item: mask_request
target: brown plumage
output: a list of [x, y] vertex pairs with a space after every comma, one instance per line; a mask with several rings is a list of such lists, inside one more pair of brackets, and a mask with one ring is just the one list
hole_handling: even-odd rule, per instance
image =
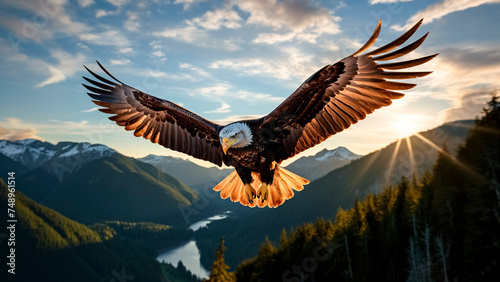
[[[134, 136], [141, 136], [163, 146], [221, 166], [223, 164], [235, 167], [235, 171], [214, 188], [221, 196], [251, 207], [277, 207], [294, 195], [293, 190], [301, 191], [309, 181], [278, 166], [281, 162], [305, 150], [314, 146], [363, 119], [375, 110], [391, 104], [393, 99], [401, 98], [405, 95], [396, 91], [413, 88], [416, 84], [391, 81], [385, 79], [407, 79], [425, 76], [432, 72], [396, 71], [424, 64], [433, 58], [438, 54], [405, 61], [379, 64], [376, 62], [395, 59], [408, 54], [422, 44], [427, 35], [404, 47], [394, 51], [411, 37], [422, 23], [421, 19], [417, 24], [397, 39], [368, 53], [362, 54], [374, 44], [380, 32], [381, 26], [380, 20], [372, 36], [358, 51], [338, 62], [324, 67], [311, 76], [299, 88], [268, 115], [259, 119], [241, 121], [224, 126], [209, 121], [169, 101], [152, 96], [125, 84], [116, 79], [98, 63], [105, 73], [117, 82], [111, 81], [87, 69], [97, 80], [83, 78], [92, 85], [83, 85], [90, 91], [89, 95], [95, 104], [103, 107], [100, 111], [114, 115], [109, 118], [127, 130], [134, 131]], [[254, 195], [261, 196], [257, 201]]]

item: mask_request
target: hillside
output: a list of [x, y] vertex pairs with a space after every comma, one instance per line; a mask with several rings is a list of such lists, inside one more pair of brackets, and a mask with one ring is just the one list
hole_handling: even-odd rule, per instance
[[122, 155], [116, 155], [95, 160], [85, 165], [73, 174], [65, 181], [53, 189], [50, 195], [42, 203], [73, 219], [83, 222], [95, 222], [112, 220], [137, 222], [142, 221], [148, 221], [161, 223], [180, 224], [185, 223], [181, 209], [186, 206], [190, 206], [199, 199], [197, 193], [174, 178], [160, 171], [153, 166]]
[[7, 178], [7, 172], [15, 172], [19, 175], [26, 173], [29, 169], [27, 167], [20, 163], [15, 161], [1, 153], [0, 154], [0, 172], [2, 172], [2, 175], [0, 175], [0, 178], [4, 179], [5, 182]]
[[[173, 229], [169, 226], [147, 223], [140, 224], [119, 222], [111, 222], [104, 224], [97, 224], [90, 227], [70, 219], [53, 210], [35, 202], [16, 190], [15, 195], [16, 200], [15, 247], [15, 257], [16, 268], [14, 277], [4, 271], [0, 274], [0, 281], [112, 281], [124, 276], [134, 277], [134, 281], [161, 281], [163, 275], [161, 266], [155, 259], [157, 249], [172, 245], [189, 238], [192, 234], [183, 230]], [[7, 208], [7, 186], [0, 178], [0, 203]], [[5, 240], [0, 246], [2, 254], [9, 254]], [[3, 255], [0, 261], [3, 266], [7, 265], [7, 255]], [[173, 270], [174, 275], [178, 275], [173, 267], [163, 266]], [[1, 219], [6, 221], [5, 214]], [[2, 236], [0, 240], [7, 238]]]
[[229, 174], [233, 169], [220, 169], [214, 166], [212, 167], [202, 167], [188, 160], [167, 156], [149, 155], [143, 158], [138, 158], [137, 160], [153, 165], [163, 172], [173, 176], [178, 179], [191, 188], [198, 190], [205, 188], [212, 188]]

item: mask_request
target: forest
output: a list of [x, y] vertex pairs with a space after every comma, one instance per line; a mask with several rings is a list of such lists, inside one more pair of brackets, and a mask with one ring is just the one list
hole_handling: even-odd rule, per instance
[[339, 209], [334, 222], [321, 219], [287, 231], [283, 229], [279, 242], [266, 241], [262, 243], [258, 255], [241, 262], [232, 273], [224, 261], [225, 246], [222, 240], [208, 281], [371, 281], [375, 279], [387, 281], [496, 281], [500, 274], [500, 104], [498, 96], [493, 96], [482, 116], [469, 132], [464, 144], [458, 150], [456, 158], [445, 149], [441, 150], [432, 171], [425, 173], [424, 177], [408, 179], [403, 177], [397, 185], [386, 187], [382, 193], [369, 196], [363, 200], [356, 200], [353, 208], [347, 210]]

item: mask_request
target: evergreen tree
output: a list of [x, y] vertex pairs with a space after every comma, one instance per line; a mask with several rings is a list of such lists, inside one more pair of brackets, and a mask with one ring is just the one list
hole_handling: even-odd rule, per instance
[[281, 248], [285, 246], [287, 242], [287, 236], [285, 228], [283, 228], [281, 233], [280, 240], [280, 246]]
[[206, 281], [213, 282], [226, 282], [235, 281], [235, 278], [233, 273], [228, 272], [229, 266], [225, 264], [224, 257], [224, 251], [226, 248], [224, 245], [224, 240], [222, 237], [220, 241], [220, 246], [216, 253], [216, 259], [213, 264], [209, 278], [210, 279]]

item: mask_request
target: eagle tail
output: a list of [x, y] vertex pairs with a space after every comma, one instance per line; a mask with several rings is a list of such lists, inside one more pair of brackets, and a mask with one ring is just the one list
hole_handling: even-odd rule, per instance
[[[308, 184], [310, 181], [287, 170], [276, 164], [275, 169], [273, 183], [267, 186], [269, 191], [267, 200], [263, 201], [257, 198], [250, 202], [247, 197], [245, 192], [244, 185], [236, 171], [234, 171], [212, 189], [215, 191], [219, 191], [222, 199], [230, 198], [234, 202], [239, 202], [243, 205], [251, 207], [257, 206], [262, 208], [267, 206], [271, 208], [277, 207], [294, 196], [293, 190], [299, 191], [303, 190], [303, 186]], [[252, 171], [252, 176], [253, 180], [251, 184], [252, 188], [257, 191], [262, 184], [260, 174]]]

